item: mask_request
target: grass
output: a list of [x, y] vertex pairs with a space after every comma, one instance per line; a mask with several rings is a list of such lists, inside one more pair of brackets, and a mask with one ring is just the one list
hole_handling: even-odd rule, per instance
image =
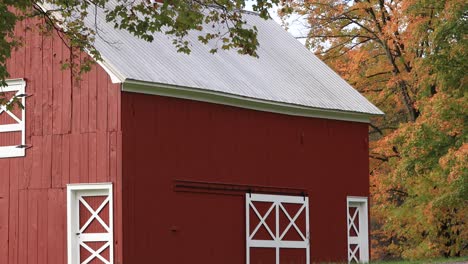
[[455, 263], [459, 262], [464, 263], [468, 263], [468, 257], [461, 257], [457, 258], [452, 258], [446, 259], [448, 258], [442, 258], [426, 260], [407, 260], [387, 261], [380, 261], [372, 262], [370, 263], [381, 264], [436, 264]]
[[[464, 263], [468, 264], [468, 256], [464, 256], [466, 257], [450, 258], [439, 258], [435, 259], [417, 260], [403, 260], [383, 261], [371, 261], [370, 264], [441, 264], [460, 263]], [[347, 264], [347, 263], [325, 262], [320, 262], [320, 264]]]

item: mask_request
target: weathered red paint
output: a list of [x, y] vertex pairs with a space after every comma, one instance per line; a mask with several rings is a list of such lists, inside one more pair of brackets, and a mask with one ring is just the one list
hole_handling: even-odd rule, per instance
[[[179, 99], [130, 93], [122, 93], [123, 167], [123, 230], [125, 263], [142, 263], [149, 259], [163, 263], [215, 263], [237, 264], [245, 262], [245, 192], [217, 191], [180, 191], [174, 186], [177, 180], [225, 183], [283, 188], [305, 189], [310, 199], [310, 219], [311, 253], [312, 261], [342, 261], [347, 259], [346, 214], [346, 196], [369, 196], [367, 124], [350, 122], [289, 116]], [[256, 249], [253, 254], [258, 256], [256, 263], [265, 263], [273, 251]], [[285, 250], [284, 257], [301, 264], [301, 253]]]
[[[121, 183], [121, 157], [120, 100], [120, 86], [111, 82], [109, 77], [101, 67], [96, 66], [78, 82], [74, 81], [69, 70], [61, 70], [61, 62], [70, 57], [70, 50], [56, 33], [51, 37], [41, 36], [37, 31], [36, 23], [43, 23], [39, 20], [30, 20], [18, 24], [14, 35], [24, 38], [24, 45], [15, 50], [6, 64], [11, 78], [26, 78], [26, 92], [29, 96], [26, 100], [26, 144], [30, 145], [25, 157], [18, 158], [0, 159], [0, 264], [67, 264], [66, 237], [66, 184], [75, 183], [112, 182], [114, 186], [114, 213], [120, 215]], [[116, 219], [114, 224], [115, 230], [115, 263], [122, 263], [121, 222]], [[0, 132], [0, 142], [6, 144], [11, 142], [13, 136]]]

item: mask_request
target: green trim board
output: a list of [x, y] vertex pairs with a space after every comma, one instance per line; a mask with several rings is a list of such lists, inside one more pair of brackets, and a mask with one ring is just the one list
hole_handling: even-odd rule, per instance
[[122, 84], [122, 91], [164, 96], [212, 103], [232, 106], [260, 111], [276, 113], [295, 116], [309, 117], [356, 122], [369, 123], [372, 116], [377, 116], [372, 114], [313, 108], [291, 104], [262, 100], [214, 91], [165, 84], [140, 81], [136, 80], [126, 79]]

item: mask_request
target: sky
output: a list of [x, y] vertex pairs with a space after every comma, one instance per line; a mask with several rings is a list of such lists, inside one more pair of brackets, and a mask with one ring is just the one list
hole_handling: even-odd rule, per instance
[[[271, 17], [279, 24], [284, 27], [288, 27], [288, 32], [298, 39], [303, 45], [305, 42], [305, 38], [300, 38], [306, 36], [308, 32], [307, 27], [307, 23], [303, 17], [297, 15], [293, 15], [283, 21], [278, 15], [277, 11], [279, 7], [277, 6], [269, 10]], [[246, 0], [246, 10], [252, 11], [252, 7], [258, 0]]]

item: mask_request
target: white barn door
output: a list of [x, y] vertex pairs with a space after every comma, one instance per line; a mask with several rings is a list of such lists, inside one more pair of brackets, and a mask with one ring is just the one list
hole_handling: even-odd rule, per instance
[[72, 184], [67, 186], [68, 211], [67, 215], [68, 235], [68, 264], [113, 264], [113, 235], [112, 184]]
[[300, 257], [302, 263], [309, 264], [310, 260], [309, 221], [309, 204], [308, 197], [296, 196], [256, 194], [246, 194], [246, 263], [251, 264], [252, 258], [252, 250], [259, 249], [263, 249], [274, 250], [274, 255], [267, 261], [275, 261], [271, 263], [279, 264], [287, 257], [281, 252], [287, 252], [293, 250], [301, 250]]
[[368, 225], [368, 215], [367, 198], [363, 197], [347, 197], [347, 215], [348, 257], [348, 263], [365, 263], [369, 262]]

